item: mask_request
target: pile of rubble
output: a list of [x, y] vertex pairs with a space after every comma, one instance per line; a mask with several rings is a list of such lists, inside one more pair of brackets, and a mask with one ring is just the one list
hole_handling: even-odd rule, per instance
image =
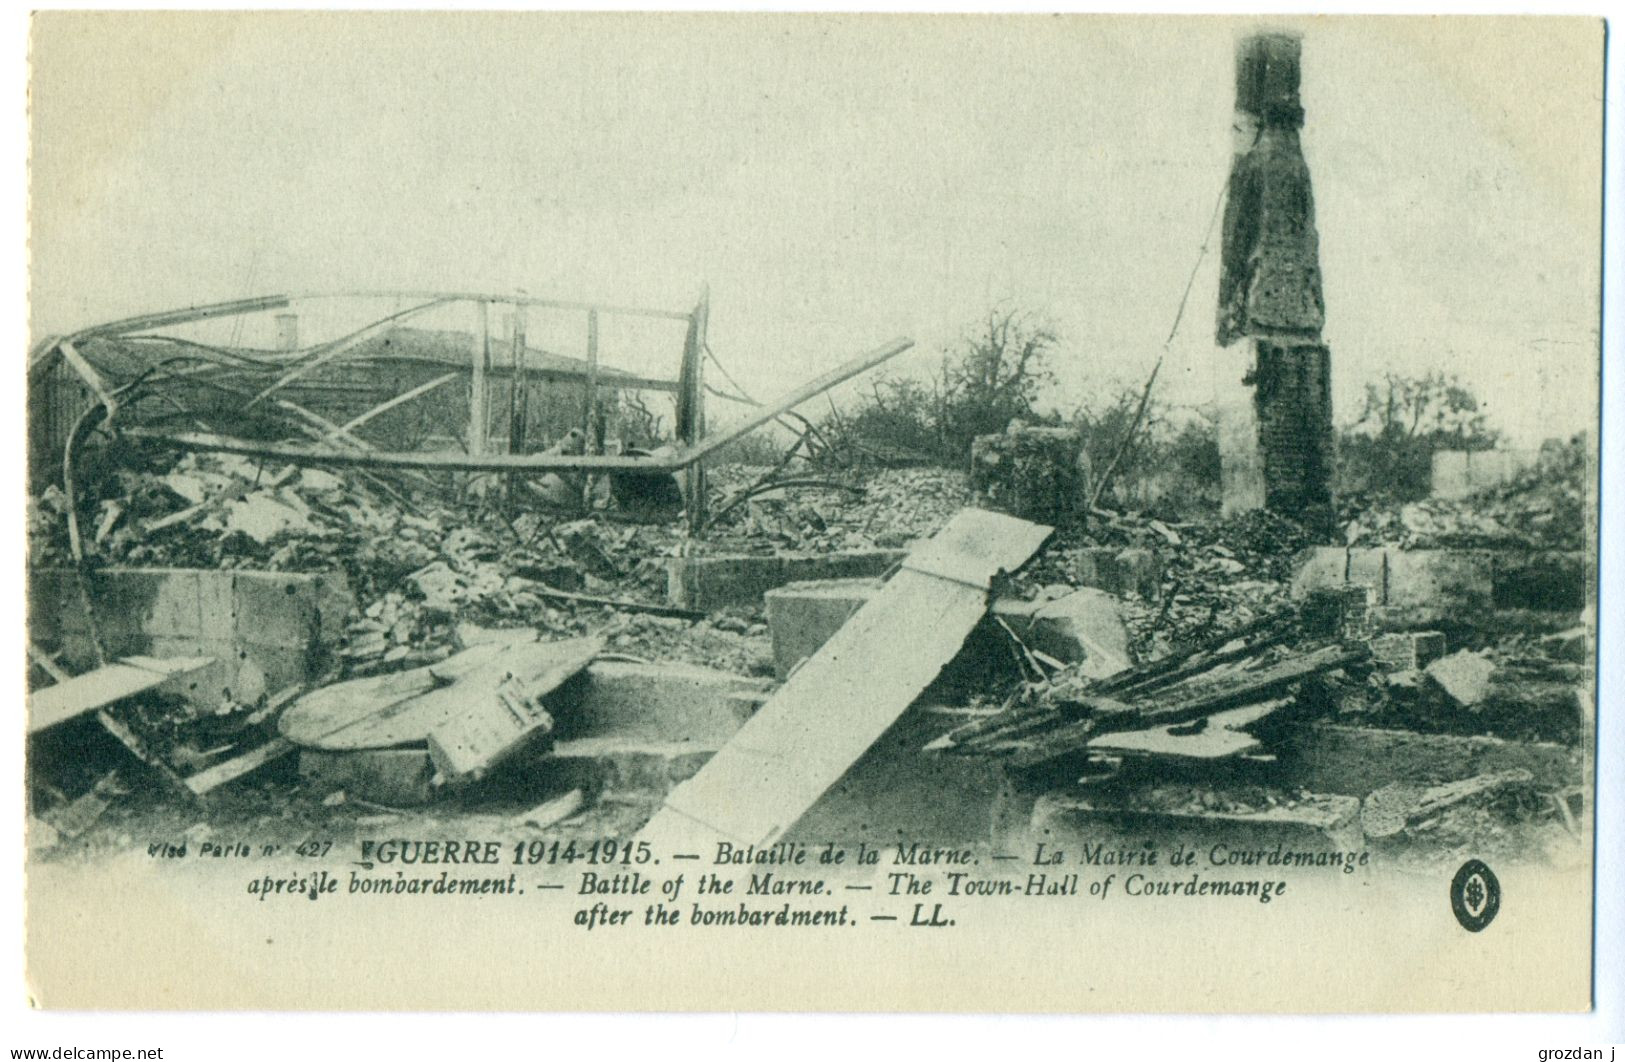
[[[355, 599], [331, 668], [302, 690], [264, 691], [201, 715], [163, 694], [158, 674], [135, 697], [98, 714], [126, 746], [194, 792], [207, 791], [295, 750], [308, 789], [387, 808], [483, 780], [489, 768], [524, 750], [549, 756], [548, 777], [570, 780], [587, 761], [615, 780], [569, 784], [600, 795], [617, 786], [648, 789], [635, 823], [760, 710], [770, 718], [806, 697], [826, 706], [824, 643], [847, 638], [846, 653], [899, 643], [905, 631], [845, 629], [882, 598], [916, 596], [911, 615], [964, 588], [925, 565], [826, 587], [816, 623], [761, 598], [702, 611], [669, 603], [669, 561], [692, 556], [815, 554], [884, 547], [962, 560], [1021, 541], [1026, 555], [988, 576], [985, 615], [969, 615], [961, 643], [934, 645], [939, 660], [910, 660], [889, 710], [950, 703], [953, 725], [899, 747], [897, 755], [986, 764], [1066, 797], [1071, 816], [1112, 808], [1148, 814], [1347, 825], [1349, 790], [1321, 794], [1271, 765], [1328, 725], [1381, 734], [1576, 745], [1583, 740], [1584, 629], [1484, 636], [1372, 628], [1364, 590], [1348, 586], [1293, 599], [1294, 560], [1312, 537], [1292, 521], [1260, 511], [1231, 520], [1177, 523], [1097, 511], [1058, 530], [964, 508], [972, 489], [963, 473], [924, 469], [885, 470], [860, 485], [801, 481], [761, 492], [763, 469], [713, 469], [718, 515], [702, 542], [675, 524], [632, 523], [606, 511], [559, 513], [489, 478], [480, 491], [405, 477], [263, 465], [230, 456], [125, 457], [79, 486], [81, 539], [89, 567], [342, 572]], [[1449, 791], [1386, 795], [1366, 836], [1407, 837], [1505, 798], [1536, 817], [1526, 795], [1552, 796], [1549, 778], [1452, 768]], [[1575, 520], [1564, 485], [1532, 481], [1502, 491], [1497, 525], [1544, 544], [1565, 543]], [[74, 567], [63, 495], [52, 488], [30, 501], [30, 562], [35, 568]], [[383, 728], [368, 745], [327, 748], [323, 705], [342, 704], [349, 726]], [[65, 835], [120, 792], [99, 778], [81, 798], [57, 802]], [[565, 812], [536, 810], [527, 821], [604, 823], [578, 792]], [[1447, 511], [1430, 503], [1392, 515], [1419, 542], [1420, 515]], [[961, 553], [936, 547], [959, 523], [978, 528]], [[1361, 516], [1359, 534], [1379, 534], [1389, 516]], [[1495, 535], [1462, 517], [1452, 534]], [[656, 719], [655, 703], [671, 705], [681, 726]], [[1238, 782], [1222, 775], [1239, 764], [1254, 772]]]
[[1547, 444], [1536, 463], [1507, 482], [1463, 498], [1431, 498], [1397, 506], [1363, 508], [1348, 515], [1343, 531], [1349, 546], [1391, 545], [1406, 548], [1468, 548], [1577, 551], [1584, 548], [1587, 467], [1583, 440], [1578, 438], [1562, 444]]

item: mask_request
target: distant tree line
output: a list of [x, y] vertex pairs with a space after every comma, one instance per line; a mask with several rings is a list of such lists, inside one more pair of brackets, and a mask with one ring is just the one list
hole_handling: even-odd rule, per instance
[[[1098, 473], [1109, 464], [1135, 422], [1144, 382], [1117, 382], [1069, 409], [1057, 408], [1052, 360], [1063, 342], [1053, 326], [1030, 312], [1001, 307], [985, 314], [961, 340], [944, 351], [937, 367], [928, 375], [878, 374], [857, 396], [814, 417], [813, 457], [825, 464], [966, 467], [974, 438], [1004, 431], [1012, 421], [1079, 429], [1089, 466]], [[1413, 500], [1429, 493], [1433, 452], [1440, 449], [1479, 450], [1492, 448], [1500, 440], [1469, 388], [1453, 375], [1433, 371], [1417, 377], [1391, 373], [1368, 385], [1358, 415], [1338, 430], [1337, 493], [1377, 500]], [[1208, 410], [1169, 405], [1153, 392], [1131, 441], [1119, 457], [1103, 503], [1183, 517], [1217, 509], [1220, 501], [1220, 461], [1216, 425]], [[777, 446], [758, 442], [734, 455], [765, 460]]]

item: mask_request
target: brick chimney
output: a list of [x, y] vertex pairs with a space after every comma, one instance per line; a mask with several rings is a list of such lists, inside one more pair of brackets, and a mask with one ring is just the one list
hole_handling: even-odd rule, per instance
[[[1331, 480], [1334, 461], [1328, 348], [1321, 342], [1324, 308], [1311, 183], [1299, 140], [1305, 117], [1299, 96], [1301, 40], [1281, 33], [1244, 37], [1237, 49], [1235, 139], [1224, 218], [1216, 333], [1220, 348], [1237, 347], [1236, 356], [1222, 359], [1226, 369], [1239, 369], [1239, 380], [1220, 380], [1220, 445], [1226, 514], [1264, 507], [1314, 525], [1328, 526], [1332, 515]], [[1236, 387], [1252, 388], [1247, 400], [1236, 401]]]

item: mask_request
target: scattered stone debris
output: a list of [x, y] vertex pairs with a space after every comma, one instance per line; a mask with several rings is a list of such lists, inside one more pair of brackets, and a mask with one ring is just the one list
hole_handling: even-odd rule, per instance
[[[246, 685], [206, 712], [154, 684], [106, 708], [118, 741], [135, 740], [144, 761], [58, 785], [35, 781], [32, 845], [57, 852], [120, 844], [134, 815], [159, 814], [180, 792], [207, 799], [211, 817], [277, 814], [331, 825], [498, 805], [502, 829], [630, 836], [747, 721], [775, 704], [771, 681], [812, 682], [803, 665], [897, 579], [895, 562], [940, 531], [973, 499], [972, 475], [928, 468], [881, 469], [840, 490], [821, 484], [770, 489], [726, 510], [697, 539], [674, 514], [636, 523], [606, 511], [558, 511], [537, 496], [408, 476], [307, 469], [232, 456], [134, 451], [109, 457], [79, 491], [89, 567], [342, 573], [355, 594], [332, 665], [289, 691]], [[1073, 481], [1053, 465], [1013, 496], [980, 471], [983, 494], [1013, 508], [1053, 505], [1067, 517], [1031, 563], [996, 580], [961, 647], [919, 701], [960, 706], [908, 719], [909, 742], [886, 744], [887, 755], [983, 764], [1055, 797], [1043, 806], [1073, 822], [1137, 815], [1347, 838], [1351, 801], [1364, 797], [1365, 836], [1392, 845], [1434, 846], [1468, 828], [1522, 830], [1532, 821], [1567, 831], [1586, 820], [1571, 781], [1509, 770], [1432, 778], [1354, 797], [1302, 790], [1285, 771], [1327, 724], [1364, 731], [1577, 744], [1586, 732], [1579, 687], [1592, 641], [1578, 611], [1555, 611], [1537, 624], [1454, 616], [1430, 629], [1403, 628], [1353, 581], [1294, 596], [1292, 583], [1316, 537], [1290, 519], [1260, 509], [1221, 521], [1076, 510]], [[1579, 516], [1566, 487], [1530, 478], [1504, 484], [1486, 496], [1353, 514], [1345, 537], [1361, 546], [1571, 549]], [[753, 588], [735, 601], [696, 608], [670, 602], [673, 564], [696, 559], [870, 556], [888, 557], [861, 579]], [[364, 684], [381, 723], [415, 717], [409, 702], [438, 699], [457, 707], [374, 748], [321, 749], [291, 733], [308, 708]], [[73, 568], [63, 492], [51, 486], [29, 500], [30, 565]], [[649, 724], [582, 690], [618, 668], [648, 668], [661, 693], [627, 695], [682, 723]], [[1022, 430], [1001, 436], [1000, 462], [1030, 461], [1067, 441]], [[52, 683], [83, 683], [89, 677], [38, 649], [36, 719]], [[768, 469], [718, 467], [711, 487], [723, 497], [759, 484]], [[151, 796], [131, 779], [158, 763], [175, 775], [167, 796]], [[529, 652], [558, 666], [516, 678], [510, 655]], [[41, 740], [85, 740], [69, 717]], [[483, 674], [480, 698], [442, 693]], [[900, 779], [962, 777], [906, 768]], [[724, 686], [681, 670], [703, 664]], [[492, 667], [465, 669], [471, 652]]]

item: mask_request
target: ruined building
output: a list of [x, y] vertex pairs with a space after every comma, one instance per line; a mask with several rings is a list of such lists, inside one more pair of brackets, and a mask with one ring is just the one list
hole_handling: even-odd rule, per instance
[[1321, 341], [1324, 311], [1311, 181], [1298, 139], [1305, 119], [1299, 96], [1301, 42], [1295, 37], [1273, 34], [1244, 38], [1237, 51], [1235, 146], [1224, 217], [1216, 335], [1221, 348], [1237, 348], [1223, 364], [1241, 371], [1240, 382], [1253, 388], [1249, 401], [1220, 402], [1225, 512], [1263, 507], [1316, 524], [1330, 517], [1333, 458], [1329, 350]]

